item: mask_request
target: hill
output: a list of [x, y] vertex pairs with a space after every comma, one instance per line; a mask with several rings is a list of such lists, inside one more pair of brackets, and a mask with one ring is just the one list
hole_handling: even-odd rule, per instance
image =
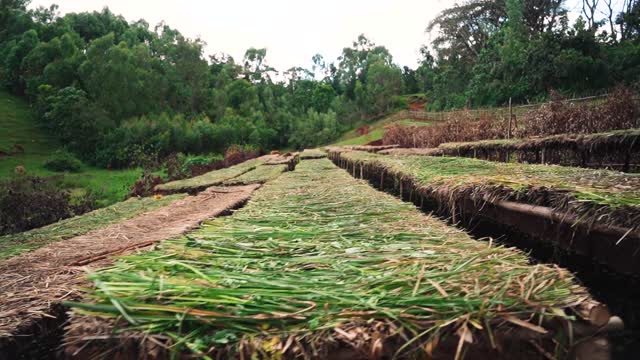
[[76, 173], [57, 173], [44, 168], [44, 164], [50, 156], [63, 147], [40, 125], [33, 111], [24, 99], [0, 91], [0, 180], [13, 176], [17, 166], [23, 166], [27, 174], [48, 177], [52, 177], [61, 187], [70, 190], [72, 195], [78, 197], [88, 193], [95, 195], [98, 207], [106, 206], [124, 199], [130, 187], [141, 174], [141, 169], [121, 170], [114, 170], [100, 169], [84, 164], [80, 172]]
[[357, 127], [343, 134], [333, 145], [337, 146], [360, 145], [365, 145], [373, 142], [382, 140], [385, 126], [391, 125], [393, 124], [403, 126], [429, 126], [433, 123], [425, 121], [418, 121], [411, 119], [406, 110], [402, 110], [400, 111], [369, 123], [359, 123]]

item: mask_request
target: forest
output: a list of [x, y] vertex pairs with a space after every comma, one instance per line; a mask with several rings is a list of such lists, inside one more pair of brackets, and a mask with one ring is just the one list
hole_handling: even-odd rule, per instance
[[246, 145], [259, 150], [304, 148], [329, 143], [343, 132], [407, 105], [403, 94], [425, 94], [428, 110], [498, 106], [508, 103], [523, 104], [547, 99], [551, 90], [569, 96], [599, 94], [620, 83], [637, 89], [640, 83], [640, 1], [628, 0], [617, 6], [605, 0], [609, 13], [595, 12], [602, 7], [598, 0], [583, 0], [581, 17], [570, 23], [565, 0], [469, 0], [456, 4], [425, 25], [425, 31], [432, 36], [431, 44], [422, 46], [418, 68], [398, 67], [388, 49], [361, 35], [333, 61], [315, 54], [312, 68], [295, 67], [281, 72], [269, 66], [267, 48], [249, 48], [242, 59], [235, 59], [221, 50], [213, 55], [206, 55], [202, 39], [189, 39], [165, 22], [152, 25], [143, 20], [131, 21], [108, 10], [58, 15], [57, 6], [29, 8], [29, 0], [7, 0], [0, 4], [0, 87], [29, 100], [42, 124], [74, 154], [85, 162], [104, 168], [123, 168], [161, 162], [173, 153], [205, 154], [221, 153], [231, 145]]

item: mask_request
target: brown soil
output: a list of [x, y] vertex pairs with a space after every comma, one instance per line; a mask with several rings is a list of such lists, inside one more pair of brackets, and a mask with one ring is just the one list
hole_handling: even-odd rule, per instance
[[424, 111], [426, 103], [427, 102], [416, 101], [418, 102], [413, 102], [409, 103], [409, 109], [412, 111]]
[[51, 318], [61, 317], [60, 302], [78, 300], [82, 295], [81, 288], [89, 286], [84, 276], [89, 267], [101, 267], [109, 264], [111, 256], [136, 251], [154, 244], [160, 241], [177, 236], [197, 226], [205, 219], [220, 215], [245, 203], [260, 185], [249, 185], [234, 187], [212, 187], [195, 196], [191, 196], [173, 203], [165, 207], [148, 212], [128, 220], [93, 231], [87, 234], [52, 244], [34, 251], [0, 262], [0, 353], [9, 348], [16, 347], [15, 342], [22, 342], [35, 333], [41, 324]]

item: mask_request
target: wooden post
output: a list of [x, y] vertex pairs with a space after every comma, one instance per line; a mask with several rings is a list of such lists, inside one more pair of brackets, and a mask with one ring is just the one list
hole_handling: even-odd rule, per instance
[[509, 115], [508, 128], [507, 139], [509, 139], [511, 138], [512, 128], [512, 121], [513, 117], [512, 108], [512, 99], [510, 96], [509, 101]]

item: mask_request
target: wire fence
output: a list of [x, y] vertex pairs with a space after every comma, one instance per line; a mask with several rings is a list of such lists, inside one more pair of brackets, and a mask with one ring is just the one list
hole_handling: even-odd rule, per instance
[[[407, 110], [398, 114], [398, 118], [409, 119], [416, 121], [437, 122], [443, 122], [452, 119], [461, 118], [477, 120], [485, 117], [503, 119], [508, 119], [510, 114], [516, 118], [532, 110], [538, 109], [545, 105], [553, 103], [574, 104], [581, 104], [586, 103], [590, 105], [597, 105], [607, 98], [610, 94], [601, 95], [553, 101], [508, 107], [481, 108], [479, 109], [460, 109], [436, 112], [418, 111], [411, 111]], [[632, 100], [640, 104], [640, 97], [637, 97]]]

